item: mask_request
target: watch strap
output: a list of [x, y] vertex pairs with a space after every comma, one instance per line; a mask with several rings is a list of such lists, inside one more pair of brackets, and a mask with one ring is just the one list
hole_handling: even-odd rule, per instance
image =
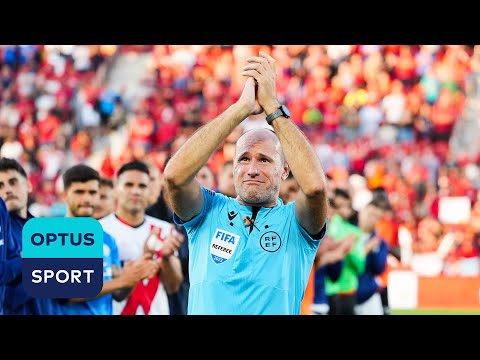
[[274, 119], [283, 115], [281, 108], [277, 108], [273, 113], [269, 114], [266, 118], [267, 123], [270, 125], [271, 125]]

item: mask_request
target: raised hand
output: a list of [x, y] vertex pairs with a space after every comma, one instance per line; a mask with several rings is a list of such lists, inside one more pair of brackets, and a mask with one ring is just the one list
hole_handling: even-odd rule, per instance
[[145, 254], [149, 253], [151, 257], [157, 251], [161, 250], [163, 246], [163, 242], [160, 238], [160, 229], [156, 227], [152, 227], [148, 236], [144, 243], [144, 252]]
[[156, 275], [160, 268], [160, 261], [152, 260], [148, 254], [144, 254], [143, 257], [136, 260], [126, 262], [120, 275], [123, 279], [127, 286], [134, 286], [139, 281], [143, 279], [149, 279]]
[[249, 76], [246, 81], [244, 88], [240, 97], [237, 103], [246, 108], [250, 116], [251, 115], [261, 114], [264, 110], [259, 104], [256, 98], [257, 86], [255, 79]]
[[175, 251], [177, 251], [185, 239], [183, 234], [174, 229], [173, 229], [169, 236], [166, 238], [163, 244], [162, 251], [162, 257], [167, 257], [173, 255]]
[[381, 242], [379, 238], [376, 236], [366, 243], [364, 247], [366, 254], [370, 253], [372, 251], [376, 250], [379, 246]]
[[258, 86], [256, 96], [256, 98], [260, 106], [264, 109], [267, 114], [273, 112], [279, 105], [276, 90], [276, 60], [264, 52], [260, 52], [258, 56], [253, 56], [246, 59], [248, 64], [243, 67], [242, 75], [252, 77], [254, 78]]

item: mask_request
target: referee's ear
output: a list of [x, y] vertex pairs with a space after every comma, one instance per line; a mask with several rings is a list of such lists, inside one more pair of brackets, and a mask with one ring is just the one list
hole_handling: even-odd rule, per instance
[[288, 164], [285, 160], [282, 173], [281, 177], [283, 179], [281, 180], [285, 180], [289, 177], [290, 173], [290, 169]]

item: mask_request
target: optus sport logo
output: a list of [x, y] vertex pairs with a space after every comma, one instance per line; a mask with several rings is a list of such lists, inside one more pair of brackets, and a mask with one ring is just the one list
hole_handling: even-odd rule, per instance
[[101, 224], [93, 218], [79, 217], [75, 218], [32, 218], [25, 224], [22, 234], [23, 260], [22, 279], [25, 290], [30, 296], [48, 298], [87, 298], [94, 297], [100, 293], [103, 285], [103, 230]]

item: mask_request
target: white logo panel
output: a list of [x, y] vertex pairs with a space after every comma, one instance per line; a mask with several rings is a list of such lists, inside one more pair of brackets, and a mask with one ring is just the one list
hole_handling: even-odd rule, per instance
[[240, 236], [217, 228], [212, 239], [210, 247], [210, 253], [212, 258], [215, 263], [219, 264], [224, 262], [230, 258], [233, 254], [240, 240]]

